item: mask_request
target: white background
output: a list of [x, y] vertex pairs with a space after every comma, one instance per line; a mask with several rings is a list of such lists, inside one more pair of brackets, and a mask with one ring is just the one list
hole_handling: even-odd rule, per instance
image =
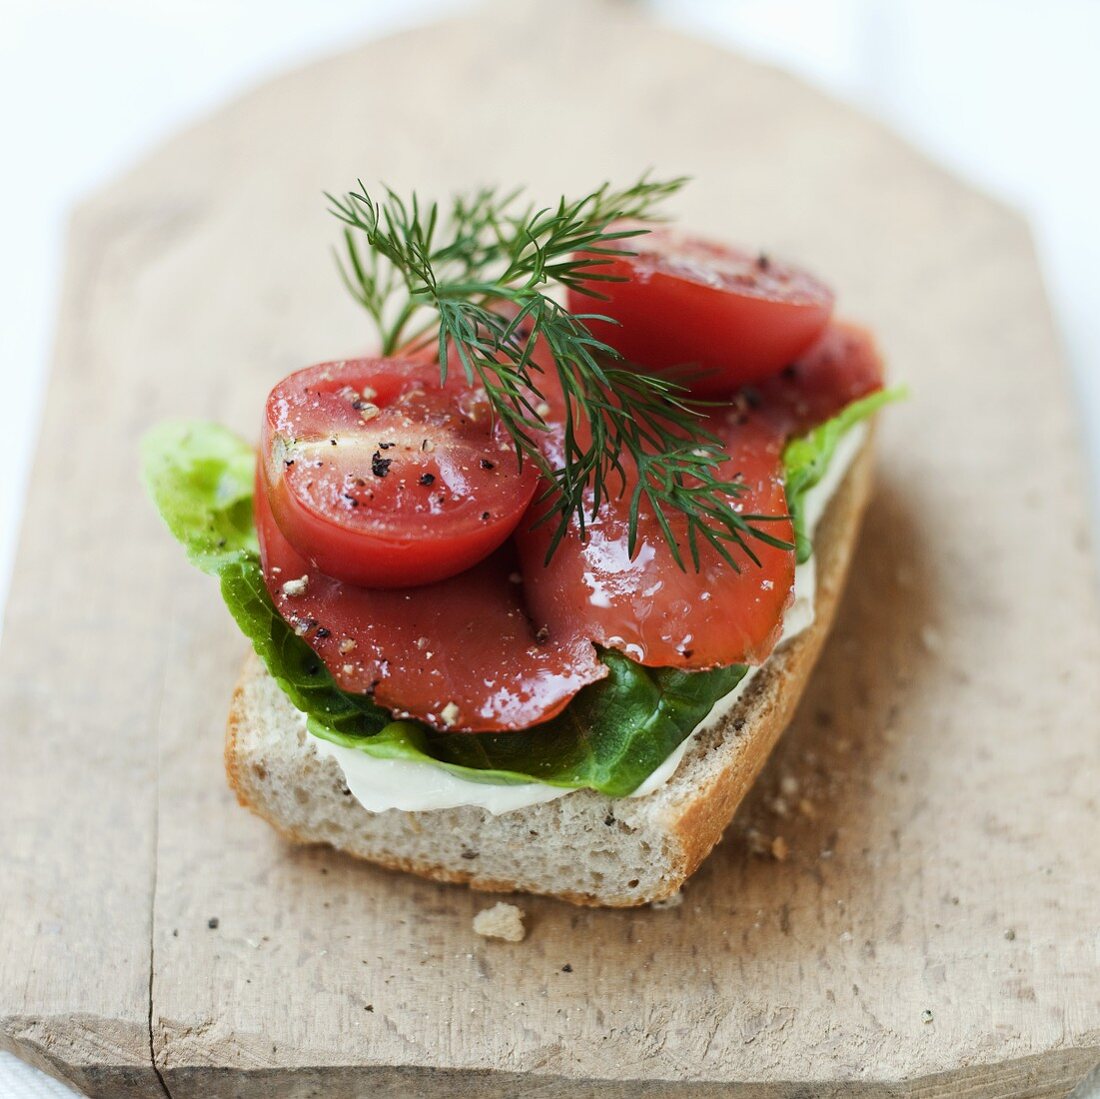
[[[6, 594], [50, 351], [67, 212], [82, 195], [104, 183], [178, 128], [274, 73], [370, 36], [469, 6], [461, 0], [230, 0], [0, 0], [0, 128], [5, 168], [0, 180], [0, 379], [7, 437], [0, 477], [0, 605]], [[1100, 482], [1100, 82], [1100, 0], [649, 0], [649, 6], [670, 23], [790, 68], [813, 83], [878, 115], [949, 167], [1026, 211], [1030, 219], [1078, 389], [1095, 489]], [[0, 1052], [0, 1099], [69, 1094]]]

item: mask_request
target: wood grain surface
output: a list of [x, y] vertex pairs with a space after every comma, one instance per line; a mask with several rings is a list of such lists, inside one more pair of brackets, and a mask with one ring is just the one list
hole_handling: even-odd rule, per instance
[[[82, 207], [73, 222], [54, 369], [0, 657], [0, 1043], [97, 1096], [692, 1096], [1060, 1096], [1100, 1057], [1100, 626], [1074, 415], [1029, 236], [1021, 218], [946, 176], [878, 125], [776, 72], [676, 35], [612, 5], [515, 3], [358, 49], [273, 81], [185, 133]], [[221, 772], [221, 727], [243, 647], [209, 580], [190, 570], [142, 497], [136, 473], [137, 436], [165, 414], [208, 416], [254, 436], [265, 391], [288, 370], [363, 348], [368, 327], [337, 283], [327, 245], [336, 238], [320, 194], [363, 178], [442, 195], [456, 185], [527, 180], [547, 199], [607, 177], [623, 181], [647, 166], [696, 177], [675, 206], [688, 224], [804, 261], [838, 287], [842, 311], [872, 324], [913, 399], [884, 416], [878, 484], [840, 618], [798, 717], [723, 843], [670, 911], [588, 911], [526, 898], [528, 940], [516, 946], [477, 939], [470, 922], [486, 898], [370, 868], [324, 850], [291, 850], [232, 801]], [[779, 835], [790, 850], [784, 861], [753, 853]]]

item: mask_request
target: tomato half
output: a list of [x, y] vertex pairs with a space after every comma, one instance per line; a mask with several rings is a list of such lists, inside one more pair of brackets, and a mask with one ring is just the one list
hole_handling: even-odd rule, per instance
[[[741, 570], [736, 571], [700, 537], [700, 570], [695, 572], [690, 560], [686, 523], [680, 515], [668, 515], [670, 527], [688, 567], [678, 566], [656, 517], [646, 505], [641, 506], [635, 554], [629, 552], [629, 503], [637, 475], [631, 466], [624, 493], [607, 501], [587, 524], [583, 541], [574, 524], [544, 567], [551, 532], [547, 525], [524, 520], [517, 533], [527, 604], [533, 620], [553, 637], [583, 636], [650, 666], [701, 669], [764, 661], [780, 635], [783, 613], [791, 598], [794, 575], [794, 553], [748, 538], [757, 563], [736, 547], [731, 551]], [[743, 496], [729, 499], [730, 507], [744, 513], [777, 517], [766, 525], [767, 533], [782, 541], [792, 541], [782, 477], [782, 435], [762, 417], [747, 418], [732, 408], [716, 414], [707, 427], [722, 440], [729, 457], [717, 470], [722, 478], [740, 477], [746, 487]], [[530, 515], [537, 521], [538, 504]]]
[[359, 359], [318, 365], [290, 375], [272, 390], [267, 402], [261, 437], [261, 474], [275, 520], [288, 541], [324, 574], [365, 587], [401, 587], [425, 584], [456, 575], [490, 555], [510, 535], [533, 497], [538, 477], [530, 463], [521, 470], [510, 437], [493, 416], [486, 394], [453, 371], [445, 384], [440, 381], [438, 364], [417, 360]]
[[514, 548], [508, 543], [459, 576], [421, 587], [396, 589], [366, 588], [341, 582], [315, 568], [289, 543], [274, 520], [265, 492], [255, 493], [255, 516], [266, 585], [280, 614], [320, 657], [342, 690], [368, 694], [397, 717], [411, 717], [447, 731], [500, 732], [528, 728], [559, 714], [578, 690], [608, 674], [591, 643], [582, 636], [552, 637], [532, 623], [526, 612]]
[[609, 299], [605, 301], [571, 289], [567, 304], [574, 313], [603, 314], [618, 322], [589, 321], [593, 334], [620, 352], [628, 361], [654, 371], [677, 371], [698, 395], [719, 397], [778, 372], [807, 348], [822, 331], [832, 311], [834, 295], [828, 287], [806, 271], [773, 259], [660, 227], [620, 243], [636, 255], [612, 257], [591, 269], [595, 274], [615, 276], [626, 281], [590, 281], [588, 286]]

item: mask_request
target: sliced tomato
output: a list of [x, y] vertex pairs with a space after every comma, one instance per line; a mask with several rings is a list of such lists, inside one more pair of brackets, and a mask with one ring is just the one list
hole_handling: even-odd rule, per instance
[[608, 674], [591, 642], [579, 635], [558, 639], [539, 631], [527, 616], [514, 548], [505, 546], [457, 577], [422, 587], [399, 590], [367, 589], [340, 582], [317, 569], [284, 536], [263, 493], [256, 487], [255, 514], [266, 584], [281, 615], [319, 655], [342, 690], [369, 694], [397, 716], [414, 718], [450, 731], [507, 731], [530, 727], [557, 715], [583, 686]]
[[605, 301], [571, 289], [567, 302], [572, 312], [606, 315], [618, 324], [595, 320], [588, 322], [593, 334], [620, 352], [628, 361], [654, 371], [678, 373], [701, 396], [728, 396], [741, 386], [775, 374], [802, 353], [820, 335], [832, 311], [834, 295], [826, 285], [801, 268], [667, 228], [658, 228], [620, 243], [636, 255], [592, 258], [602, 261], [591, 272], [625, 281], [589, 281], [589, 288], [607, 297]]
[[[550, 536], [550, 525], [524, 521], [517, 533], [530, 614], [553, 638], [584, 637], [620, 651], [644, 665], [700, 669], [763, 661], [779, 638], [783, 613], [792, 596], [794, 553], [749, 538], [757, 563], [741, 550], [732, 551], [742, 571], [736, 572], [712, 547], [700, 540], [700, 571], [692, 568], [685, 521], [670, 514], [669, 520], [688, 569], [679, 567], [653, 513], [642, 508], [635, 554], [629, 553], [629, 498], [634, 485], [628, 482], [624, 495], [607, 503], [587, 526], [583, 542], [574, 525], [544, 567]], [[739, 474], [747, 490], [729, 504], [742, 513], [786, 517], [781, 461], [782, 437], [763, 417], [747, 419], [732, 412], [713, 421], [709, 427], [725, 441], [730, 457], [719, 470], [727, 479]], [[781, 541], [792, 541], [790, 521], [781, 518], [767, 524], [767, 532]]]
[[[588, 540], [582, 541], [574, 527], [559, 546], [547, 567], [543, 567], [550, 536], [549, 528], [535, 523], [543, 505], [536, 504], [517, 532], [531, 615], [552, 637], [585, 636], [649, 665], [696, 669], [763, 661], [777, 641], [793, 587], [794, 553], [750, 541], [760, 566], [739, 553], [740, 573], [733, 571], [712, 548], [703, 551], [700, 571], [679, 568], [653, 515], [643, 512], [635, 555], [628, 552], [629, 484], [621, 497], [608, 502], [587, 528]], [[712, 412], [706, 427], [723, 441], [730, 457], [720, 470], [727, 478], [739, 473], [748, 491], [730, 504], [743, 513], [779, 516], [787, 514], [781, 457], [786, 440], [833, 416], [852, 401], [882, 387], [882, 364], [870, 334], [853, 326], [832, 324], [810, 351], [782, 373], [757, 387], [743, 388], [729, 405]], [[790, 542], [791, 525], [785, 520], [766, 524], [767, 533]], [[684, 522], [673, 518], [671, 525], [685, 559], [688, 553]], [[548, 456], [556, 460], [556, 439], [551, 433], [546, 442]]]
[[443, 385], [438, 365], [423, 360], [359, 359], [318, 365], [292, 374], [273, 389], [267, 401], [261, 443], [263, 485], [280, 530], [305, 558], [332, 577], [367, 587], [400, 587], [429, 583], [460, 573], [487, 557], [509, 537], [532, 498], [538, 477], [530, 465], [521, 470], [510, 437], [492, 415], [485, 393], [454, 371]]
[[739, 404], [757, 406], [787, 437], [801, 434], [837, 414], [850, 403], [881, 388], [884, 382], [884, 366], [874, 339], [866, 329], [842, 322], [829, 325], [823, 334], [799, 359], [765, 382], [740, 394]]

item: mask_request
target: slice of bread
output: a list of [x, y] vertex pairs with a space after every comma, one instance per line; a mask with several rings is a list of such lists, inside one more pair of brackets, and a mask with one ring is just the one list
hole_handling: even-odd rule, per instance
[[489, 891], [521, 891], [551, 895], [582, 905], [633, 906], [673, 896], [713, 848], [792, 716], [834, 617], [873, 478], [870, 432], [816, 531], [817, 583], [814, 624], [775, 652], [723, 723], [694, 740], [669, 783], [641, 798], [614, 799], [588, 790], [575, 791], [555, 800], [495, 816], [480, 808], [464, 807], [423, 812], [368, 812], [349, 794], [338, 763], [317, 753], [299, 715], [255, 656], [247, 659], [229, 713], [225, 753], [228, 778], [240, 801], [296, 843], [324, 843], [385, 866]]

